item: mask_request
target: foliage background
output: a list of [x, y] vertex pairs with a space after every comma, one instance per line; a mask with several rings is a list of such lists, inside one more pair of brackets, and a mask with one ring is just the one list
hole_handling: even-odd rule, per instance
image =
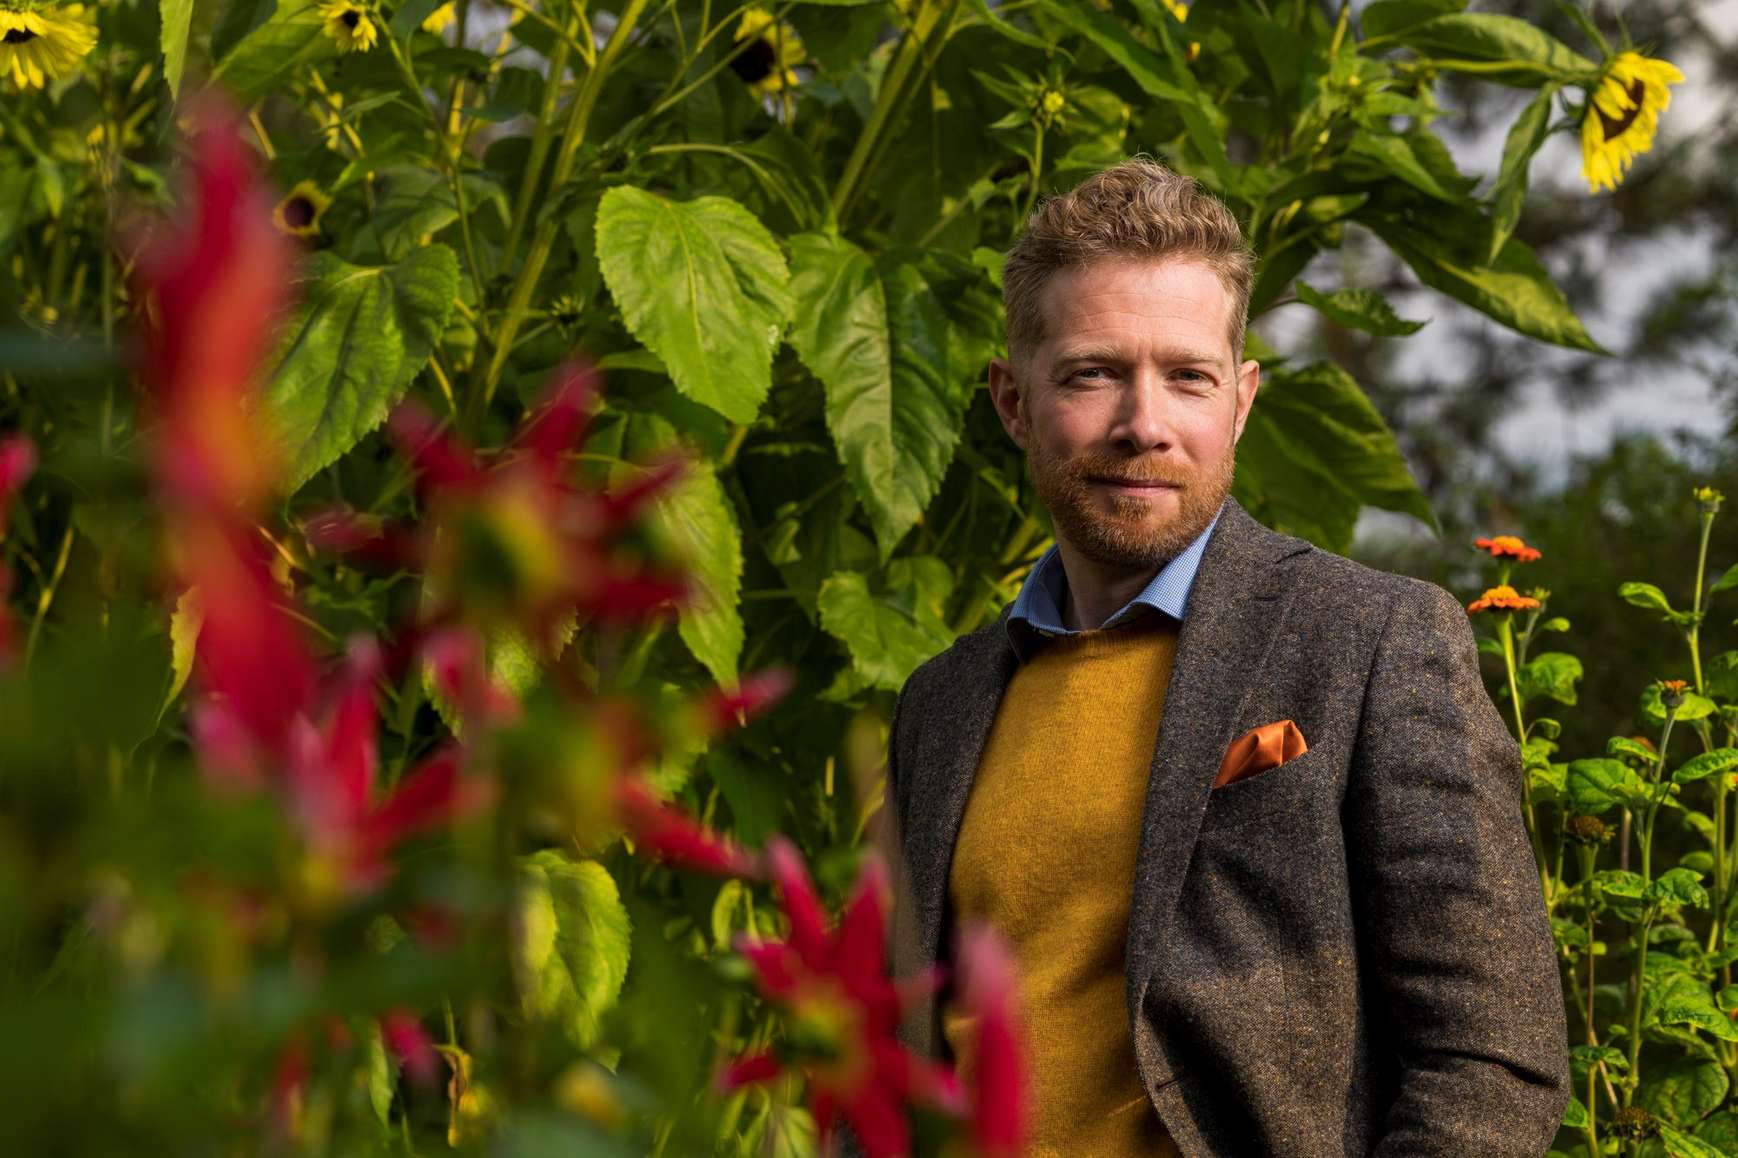
[[[26, 649], [0, 736], [7, 763], [2, 906], [10, 929], [5, 1007], [31, 1048], [4, 1053], [25, 1112], [7, 1125], [39, 1148], [175, 1146], [238, 1128], [298, 1009], [368, 1009], [382, 986], [413, 1004], [439, 1039], [474, 1054], [509, 1147], [597, 1137], [597, 1120], [551, 1107], [561, 1060], [594, 1056], [621, 1078], [625, 1150], [802, 1152], [812, 1132], [796, 1081], [719, 1102], [702, 1094], [710, 1064], [785, 1029], [730, 971], [730, 934], [780, 928], [766, 895], [600, 852], [634, 938], [595, 957], [621, 984], [586, 1011], [603, 1029], [569, 1036], [512, 1015], [512, 962], [409, 960], [401, 977], [331, 945], [337, 979], [311, 994], [283, 969], [283, 950], [231, 945], [170, 889], [189, 848], [217, 875], [273, 879], [249, 851], [275, 840], [270, 812], [210, 811], [193, 781], [170, 631], [173, 597], [156, 579], [126, 351], [142, 307], [129, 288], [126, 222], [171, 200], [177, 99], [210, 75], [242, 97], [287, 213], [310, 213], [300, 295], [259, 403], [290, 470], [270, 526], [286, 583], [334, 642], [357, 630], [389, 633], [426, 594], [415, 574], [375, 576], [309, 550], [304, 520], [337, 501], [386, 518], [416, 513], [408, 472], [377, 428], [397, 398], [418, 397], [482, 447], [503, 443], [553, 368], [577, 348], [599, 357], [610, 387], [574, 470], [619, 486], [650, 453], [681, 444], [703, 467], [657, 514], [659, 538], [688, 559], [710, 598], [675, 622], [618, 635], [579, 624], [559, 661], [597, 681], [657, 699], [785, 662], [799, 675], [787, 709], [659, 767], [660, 788], [754, 847], [777, 829], [798, 839], [828, 894], [842, 893], [879, 800], [883, 722], [908, 671], [999, 610], [1049, 541], [1044, 515], [982, 389], [984, 362], [1001, 347], [998, 264], [1035, 197], [1142, 149], [1201, 179], [1239, 212], [1264, 262], [1253, 309], [1311, 321], [1255, 328], [1265, 374], [1233, 492], [1268, 523], [1344, 552], [1371, 507], [1442, 533], [1427, 549], [1362, 547], [1360, 556], [1476, 593], [1472, 536], [1518, 530], [1547, 551], [1553, 606], [1590, 646], [1577, 712], [1564, 713], [1561, 752], [1590, 755], [1639, 728], [1638, 679], [1683, 674], [1682, 642], [1619, 618], [1618, 581], [1648, 577], [1685, 603], [1697, 547], [1690, 484], [1732, 486], [1729, 448], [1622, 447], [1551, 494], [1490, 437], [1524, 366], [1586, 392], [1684, 352], [1694, 335], [1725, 390], [1731, 201], [1723, 168], [1661, 148], [1609, 198], [1528, 170], [1523, 147], [1497, 172], [1462, 171], [1442, 136], [1507, 130], [1548, 79], [1572, 136], [1577, 94], [1601, 63], [1579, 22], [1555, 8], [1489, 10], [1466, 23], [1453, 0], [1204, 5], [941, 2], [773, 5], [757, 28], [728, 4], [459, 4], [439, 33], [433, 0], [354, 9], [380, 28], [370, 51], [342, 53], [321, 9], [300, 0], [98, 4], [100, 39], [81, 72], [0, 104], [0, 429], [27, 432], [44, 452], [4, 543]], [[1689, 218], [1709, 229], [1722, 260], [1703, 282], [1675, 286], [1636, 331], [1594, 342], [1577, 315], [1596, 309], [1601, 282], [1577, 246], [1597, 234], [1609, 263]], [[368, 1054], [361, 1085], [337, 1062], [304, 1146], [444, 1145], [458, 1099], [420, 1093]], [[386, 762], [402, 763], [451, 729], [450, 713], [413, 680], [390, 702]], [[1625, 9], [1629, 32], [1668, 58], [1708, 17], [1689, 4]], [[1467, 384], [1405, 380], [1394, 353], [1451, 325]], [[1672, 1120], [1723, 1140], [1725, 1088], [1698, 1070]], [[545, 678], [520, 636], [491, 636], [493, 670], [526, 697]], [[221, 1017], [214, 976], [248, 993], [248, 1018]], [[208, 1097], [187, 1097], [211, 1069], [253, 1076]], [[1673, 147], [1718, 157], [1719, 137]]]

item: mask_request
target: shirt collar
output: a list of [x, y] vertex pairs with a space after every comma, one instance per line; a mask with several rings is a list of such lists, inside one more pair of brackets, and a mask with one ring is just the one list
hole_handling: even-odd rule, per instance
[[[1060, 611], [1066, 586], [1066, 576], [1057, 546], [1053, 545], [1037, 561], [1023, 583], [1004, 625], [1010, 642], [1021, 663], [1026, 661], [1041, 642], [1050, 635], [1075, 634], [1062, 625]], [[1108, 628], [1155, 609], [1179, 621], [1184, 618], [1190, 592], [1209, 538], [1223, 510], [1223, 503], [1210, 524], [1181, 552], [1161, 569], [1141, 591], [1100, 626]]]

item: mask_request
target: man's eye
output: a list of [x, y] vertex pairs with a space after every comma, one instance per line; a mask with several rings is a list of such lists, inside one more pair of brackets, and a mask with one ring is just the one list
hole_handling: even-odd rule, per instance
[[1073, 376], [1079, 378], [1089, 374], [1103, 374], [1107, 373], [1104, 368], [1098, 367], [1088, 367], [1075, 372]]

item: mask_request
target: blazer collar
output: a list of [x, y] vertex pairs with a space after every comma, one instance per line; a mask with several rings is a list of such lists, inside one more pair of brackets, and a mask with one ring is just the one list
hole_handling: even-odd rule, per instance
[[[1140, 1009], [1165, 924], [1171, 916], [1219, 763], [1281, 621], [1288, 592], [1282, 559], [1313, 549], [1307, 541], [1268, 530], [1228, 496], [1206, 546], [1179, 634], [1165, 706], [1149, 774], [1126, 944], [1127, 994], [1131, 1014]], [[926, 775], [912, 777], [903, 844], [913, 899], [906, 968], [920, 968], [947, 955], [941, 940], [952, 854], [973, 779], [1004, 691], [1018, 661], [1005, 629], [1012, 603], [994, 623], [961, 637], [943, 658], [940, 687], [948, 689], [955, 726], [947, 735], [924, 738]], [[933, 1020], [907, 1022], [908, 1041], [920, 1051], [934, 1053]]]

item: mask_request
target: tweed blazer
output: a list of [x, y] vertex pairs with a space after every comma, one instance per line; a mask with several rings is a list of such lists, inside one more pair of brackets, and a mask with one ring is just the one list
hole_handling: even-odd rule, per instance
[[[1549, 1148], [1570, 1095], [1565, 1008], [1541, 887], [1523, 821], [1521, 755], [1482, 682], [1469, 617], [1456, 596], [1431, 583], [1374, 569], [1263, 527], [1230, 497], [1207, 545], [1182, 623], [1144, 804], [1125, 949], [1127, 1009], [1139, 1075], [1159, 1116], [1187, 1158], [1245, 1156], [1542, 1156]], [[1016, 658], [1005, 635], [1006, 608], [997, 622], [966, 635], [913, 672], [895, 702], [887, 777], [903, 862], [889, 951], [900, 977], [948, 956], [953, 925], [946, 882], [968, 792]], [[1250, 728], [1287, 717], [1298, 723], [1307, 752], [1217, 790], [1211, 785], [1229, 743]], [[946, 991], [905, 1018], [900, 1039], [928, 1056], [946, 1057], [937, 1011]]]

